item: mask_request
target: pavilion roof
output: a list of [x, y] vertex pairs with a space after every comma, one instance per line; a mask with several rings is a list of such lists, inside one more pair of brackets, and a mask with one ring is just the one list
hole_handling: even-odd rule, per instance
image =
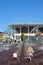
[[7, 26], [14, 28], [12, 27], [21, 26], [43, 26], [43, 24], [10, 24]]

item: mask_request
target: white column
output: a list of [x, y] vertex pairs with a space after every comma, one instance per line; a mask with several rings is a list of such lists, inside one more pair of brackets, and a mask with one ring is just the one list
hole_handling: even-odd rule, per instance
[[21, 33], [21, 25], [20, 27], [20, 35]]
[[14, 26], [14, 40], [16, 40], [16, 34], [15, 36], [16, 32], [15, 33], [16, 30]]
[[28, 41], [29, 39], [29, 25], [28, 27]]
[[[20, 36], [21, 34], [21, 25], [20, 27]], [[21, 37], [20, 40], [21, 42]]]
[[28, 27], [28, 35], [29, 33], [29, 25]]
[[15, 39], [15, 34], [14, 36], [15, 32], [15, 26], [13, 29], [13, 42]]
[[36, 34], [38, 31], [38, 27], [36, 27]]

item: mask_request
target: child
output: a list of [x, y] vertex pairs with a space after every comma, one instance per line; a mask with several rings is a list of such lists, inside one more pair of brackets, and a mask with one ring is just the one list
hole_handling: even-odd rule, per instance
[[13, 56], [16, 60], [17, 58], [17, 53], [13, 53]]
[[27, 53], [28, 57], [30, 60], [31, 62], [32, 60], [32, 59], [34, 51], [31, 45], [30, 47], [29, 45]]

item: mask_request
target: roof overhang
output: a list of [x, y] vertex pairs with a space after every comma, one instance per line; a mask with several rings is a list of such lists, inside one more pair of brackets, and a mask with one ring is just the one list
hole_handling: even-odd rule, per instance
[[12, 28], [16, 27], [17, 26], [43, 26], [43, 24], [9, 24], [8, 26]]

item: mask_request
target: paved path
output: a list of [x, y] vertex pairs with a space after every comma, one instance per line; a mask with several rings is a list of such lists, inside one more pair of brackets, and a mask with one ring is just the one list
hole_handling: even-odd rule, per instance
[[25, 50], [25, 44], [23, 44], [22, 47], [20, 59], [20, 61], [19, 65], [43, 65], [43, 51], [39, 51], [35, 52], [34, 57], [32, 62], [31, 62], [27, 59], [23, 57], [27, 56], [25, 55], [26, 51], [25, 53], [26, 48]]
[[[19, 44], [18, 49], [19, 60], [20, 61], [15, 64], [16, 63], [9, 64], [12, 65], [43, 65], [43, 51], [38, 51], [34, 53], [34, 57], [32, 62], [31, 62], [27, 59], [25, 58], [27, 49], [26, 50], [27, 46], [26, 45], [22, 43], [23, 44]], [[14, 50], [17, 50], [17, 46], [15, 45], [13, 46], [12, 46], [10, 50], [5, 52], [4, 52], [0, 53], [0, 59], [2, 56], [5, 57], [5, 56], [11, 58], [12, 54], [13, 54]], [[6, 61], [2, 63], [0, 63], [0, 65], [8, 65], [8, 60]], [[36, 47], [35, 45], [34, 49]], [[3, 55], [2, 53], [3, 53], [5, 54]], [[6, 60], [6, 58], [4, 59]], [[13, 62], [13, 60], [11, 61]], [[11, 60], [11, 59], [10, 58], [10, 60]], [[0, 61], [1, 61], [2, 60], [0, 60]], [[10, 61], [9, 60], [9, 62], [10, 62]]]

